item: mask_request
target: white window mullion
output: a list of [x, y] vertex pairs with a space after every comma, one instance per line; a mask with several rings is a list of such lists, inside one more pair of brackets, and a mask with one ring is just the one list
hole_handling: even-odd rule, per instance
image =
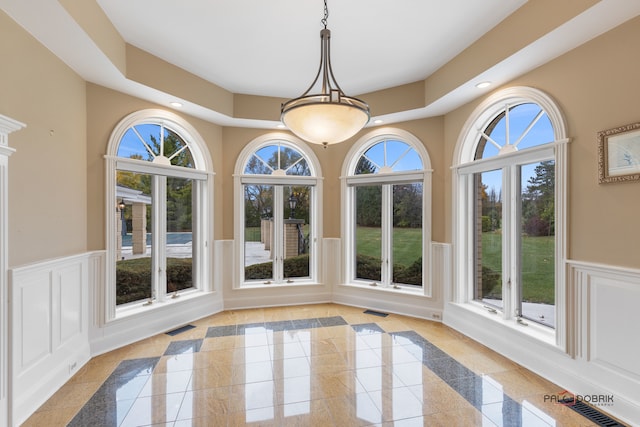
[[[192, 268], [192, 282], [194, 286], [199, 286], [206, 289], [208, 281], [202, 280], [204, 279], [202, 270], [204, 253], [207, 252], [205, 243], [207, 240], [204, 233], [206, 228], [203, 223], [204, 215], [200, 215], [200, 212], [204, 212], [201, 207], [202, 200], [205, 200], [203, 193], [206, 186], [205, 182], [192, 181], [192, 193], [195, 197], [192, 196]], [[206, 250], [201, 250], [203, 248]]]
[[152, 257], [152, 298], [155, 297], [156, 301], [161, 302], [166, 299], [166, 189], [167, 181], [165, 176], [156, 175], [152, 177], [152, 196], [153, 200], [152, 209], [152, 243], [151, 247]]
[[392, 284], [393, 270], [392, 247], [393, 209], [393, 202], [392, 185], [382, 185], [382, 205], [381, 212], [382, 216], [381, 221], [381, 257], [382, 261], [381, 272], [381, 280], [384, 286], [388, 286]]
[[511, 240], [513, 241], [514, 253], [512, 261], [513, 266], [512, 293], [513, 309], [510, 314], [513, 316], [518, 316], [522, 315], [522, 240], [521, 232], [522, 210], [521, 190], [522, 186], [521, 177], [521, 166], [514, 166], [512, 173], [515, 184], [513, 194], [514, 219], [511, 234]]
[[520, 256], [521, 252], [520, 243], [520, 217], [521, 208], [520, 197], [520, 166], [514, 165], [509, 167], [509, 179], [510, 183], [509, 194], [509, 204], [511, 211], [509, 214], [509, 222], [510, 220], [508, 235], [510, 250], [507, 255], [509, 258], [508, 272], [511, 280], [511, 284], [507, 289], [507, 299], [511, 307], [505, 307], [505, 313], [507, 318], [512, 318], [520, 312]]
[[273, 207], [273, 226], [274, 228], [272, 250], [273, 258], [273, 281], [280, 284], [283, 280], [284, 237], [284, 207], [283, 186], [279, 185], [274, 186]]
[[502, 202], [502, 223], [501, 227], [502, 237], [502, 288], [503, 310], [503, 317], [507, 318], [511, 317], [513, 306], [513, 294], [512, 290], [514, 281], [513, 260], [514, 249], [511, 232], [514, 222], [513, 190], [515, 186], [513, 180], [513, 167], [507, 166], [502, 169], [502, 192], [501, 196]]

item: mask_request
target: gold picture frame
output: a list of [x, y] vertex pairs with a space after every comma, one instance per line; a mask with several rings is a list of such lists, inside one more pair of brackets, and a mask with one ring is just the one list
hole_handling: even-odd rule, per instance
[[635, 181], [640, 180], [640, 122], [598, 132], [598, 157], [599, 183], [605, 183]]

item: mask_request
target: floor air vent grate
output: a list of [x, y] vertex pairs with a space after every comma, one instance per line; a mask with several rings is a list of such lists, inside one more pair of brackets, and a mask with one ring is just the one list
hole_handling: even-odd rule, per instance
[[625, 425], [620, 423], [593, 407], [588, 405], [581, 401], [578, 401], [572, 404], [573, 399], [566, 399], [562, 402], [571, 409], [587, 418], [595, 423], [599, 426], [606, 427], [626, 427]]
[[181, 333], [189, 330], [195, 328], [195, 326], [193, 325], [186, 325], [179, 328], [166, 332], [167, 335], [174, 336]]
[[366, 310], [365, 309], [364, 314], [369, 314], [381, 317], [386, 317], [389, 315], [386, 313], [380, 312], [372, 310]]

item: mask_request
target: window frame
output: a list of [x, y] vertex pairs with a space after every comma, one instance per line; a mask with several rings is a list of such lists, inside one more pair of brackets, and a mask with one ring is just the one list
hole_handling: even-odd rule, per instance
[[[424, 144], [414, 135], [404, 130], [388, 127], [383, 127], [367, 133], [354, 144], [346, 156], [343, 164], [341, 182], [342, 203], [343, 207], [342, 212], [341, 230], [343, 251], [346, 260], [342, 269], [342, 281], [344, 285], [384, 291], [421, 295], [430, 298], [434, 297], [432, 286], [433, 272], [431, 256], [432, 199], [432, 173], [430, 157]], [[392, 194], [392, 186], [396, 184], [414, 183], [418, 182], [422, 184], [422, 286], [408, 285], [399, 284], [395, 287], [391, 283], [373, 287], [370, 280], [357, 279], [355, 269], [355, 187], [361, 185], [379, 184], [383, 186], [382, 190]], [[361, 174], [357, 175], [353, 173], [360, 159], [368, 149], [386, 140], [393, 140], [400, 141], [413, 148], [422, 161], [422, 169], [418, 170], [394, 172], [380, 172], [373, 174]], [[387, 238], [389, 244], [387, 248], [382, 248], [383, 253], [392, 249], [392, 240]], [[388, 203], [393, 203], [393, 197], [387, 196]], [[392, 226], [387, 226], [386, 233], [392, 232]], [[383, 218], [382, 222], [393, 220]], [[385, 233], [385, 229], [380, 232]]]
[[[311, 149], [301, 140], [291, 135], [278, 132], [272, 132], [258, 137], [247, 144], [238, 157], [234, 172], [234, 221], [235, 261], [233, 289], [276, 288], [286, 286], [299, 286], [314, 285], [322, 283], [321, 270], [322, 210], [321, 204], [323, 179], [319, 161]], [[311, 255], [309, 259], [309, 277], [292, 278], [267, 284], [257, 280], [245, 280], [245, 226], [244, 184], [256, 184], [278, 186], [282, 187], [299, 185], [310, 186], [310, 226], [309, 251]], [[310, 176], [275, 174], [268, 175], [258, 174], [246, 174], [245, 170], [247, 163], [256, 152], [265, 147], [277, 144], [290, 148], [300, 153], [307, 163], [310, 172]], [[279, 267], [274, 264], [274, 275], [281, 270], [283, 259]], [[283, 248], [275, 248], [278, 255]], [[281, 243], [281, 239], [275, 239], [275, 242]], [[274, 197], [276, 191], [274, 187]]]
[[[569, 141], [563, 115], [552, 99], [542, 91], [527, 87], [511, 87], [495, 93], [480, 104], [468, 118], [460, 134], [453, 159], [452, 187], [454, 194], [452, 198], [454, 218], [453, 236], [454, 248], [454, 280], [451, 295], [451, 302], [479, 313], [487, 310], [482, 303], [474, 300], [474, 242], [473, 190], [473, 177], [476, 173], [499, 169], [503, 170], [502, 191], [512, 197], [520, 190], [517, 172], [521, 165], [547, 160], [555, 160], [555, 302], [556, 324], [554, 329], [531, 322], [526, 322], [529, 327], [518, 329], [566, 350], [566, 274], [565, 270], [566, 254], [567, 145]], [[554, 141], [517, 151], [475, 160], [475, 152], [481, 134], [504, 109], [524, 103], [535, 103], [546, 112], [554, 132]], [[518, 248], [519, 235], [514, 230], [517, 225], [512, 222], [519, 215], [518, 208], [503, 207], [503, 219], [510, 232], [509, 239], [503, 239], [503, 257], [516, 257], [510, 253]], [[513, 286], [513, 291], [506, 290], [503, 278], [504, 305], [502, 315], [490, 317], [506, 324], [519, 321], [514, 309], [518, 308], [519, 286]], [[516, 261], [509, 272], [512, 279], [518, 278]]]
[[[110, 135], [105, 160], [105, 186], [106, 257], [105, 280], [101, 318], [104, 324], [126, 317], [179, 301], [198, 297], [214, 290], [211, 282], [213, 259], [212, 249], [213, 213], [213, 184], [214, 174], [210, 156], [205, 141], [193, 126], [176, 114], [160, 109], [148, 109], [135, 112], [122, 119], [115, 127]], [[175, 299], [167, 296], [166, 284], [159, 282], [155, 276], [152, 277], [152, 292], [155, 296], [154, 303], [150, 305], [143, 300], [116, 306], [116, 276], [115, 271], [117, 244], [116, 240], [117, 220], [114, 210], [118, 204], [116, 192], [116, 170], [122, 170], [153, 175], [158, 183], [166, 182], [166, 177], [175, 177], [192, 179], [193, 185], [193, 220], [193, 287], [180, 292], [181, 298]], [[176, 133], [187, 145], [193, 158], [194, 168], [158, 164], [145, 160], [140, 160], [118, 157], [118, 148], [121, 140], [129, 128], [141, 124], [150, 124], [162, 126]], [[154, 232], [159, 231], [157, 239], [152, 243], [161, 250], [155, 257], [161, 263], [152, 265], [166, 270], [166, 246], [162, 237], [166, 232], [161, 212], [166, 205], [166, 197], [152, 211]], [[156, 188], [151, 192], [161, 196], [166, 190]]]

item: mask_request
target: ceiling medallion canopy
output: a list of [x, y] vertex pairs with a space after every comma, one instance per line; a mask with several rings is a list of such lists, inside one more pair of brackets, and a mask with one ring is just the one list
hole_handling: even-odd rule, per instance
[[333, 74], [330, 58], [330, 42], [331, 32], [327, 27], [328, 9], [326, 0], [324, 0], [324, 17], [321, 21], [324, 26], [320, 33], [321, 39], [321, 52], [320, 65], [314, 81], [300, 97], [292, 99], [281, 105], [281, 119], [285, 126], [300, 138], [308, 142], [325, 146], [343, 141], [353, 136], [367, 124], [370, 118], [370, 110], [368, 104], [361, 100], [344, 94]]

